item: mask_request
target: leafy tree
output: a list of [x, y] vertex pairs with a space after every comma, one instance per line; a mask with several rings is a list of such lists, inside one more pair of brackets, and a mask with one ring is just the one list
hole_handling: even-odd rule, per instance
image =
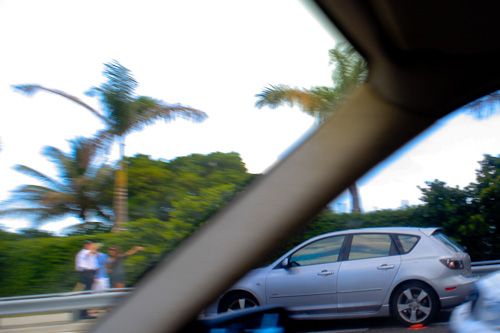
[[129, 184], [129, 197], [130, 215], [132, 220], [149, 218], [168, 221], [175, 210], [180, 209], [174, 205], [188, 197], [196, 197], [201, 195], [203, 191], [221, 186], [226, 184], [234, 186], [232, 193], [234, 194], [242, 190], [254, 176], [248, 173], [238, 153], [222, 153], [218, 152], [206, 155], [195, 154], [183, 157], [179, 157], [170, 161], [156, 161], [145, 155], [138, 155], [126, 159], [130, 177]]
[[459, 188], [458, 186], [453, 188], [446, 185], [446, 183], [436, 179], [432, 182], [426, 182], [427, 188], [423, 187], [418, 187], [422, 192], [421, 200], [426, 204], [424, 208], [424, 217], [428, 220], [429, 226], [441, 224], [447, 221], [450, 223], [460, 215], [460, 209], [463, 205], [467, 205], [469, 196], [467, 192]]
[[116, 61], [105, 64], [104, 74], [106, 81], [98, 87], [91, 88], [86, 94], [92, 97], [96, 97], [101, 101], [103, 111], [96, 110], [78, 98], [59, 90], [50, 89], [39, 85], [21, 85], [13, 86], [15, 90], [31, 95], [39, 91], [44, 91], [56, 94], [68, 99], [84, 107], [101, 120], [107, 128], [98, 132], [94, 138], [101, 148], [108, 149], [114, 141], [118, 141], [120, 148], [120, 167], [115, 178], [114, 221], [114, 230], [120, 230], [123, 223], [128, 220], [126, 167], [124, 161], [124, 151], [126, 135], [133, 131], [141, 130], [147, 125], [151, 124], [157, 120], [169, 121], [179, 117], [197, 122], [203, 121], [207, 116], [203, 111], [179, 104], [169, 104], [160, 100], [145, 96], [136, 96], [135, 91], [138, 84], [129, 70]]
[[[329, 51], [330, 63], [335, 65], [332, 75], [333, 87], [317, 86], [310, 89], [300, 88], [296, 88], [285, 85], [272, 85], [264, 89], [261, 93], [257, 95], [258, 99], [255, 105], [259, 108], [267, 106], [273, 109], [283, 105], [287, 105], [291, 106], [298, 105], [302, 111], [316, 118], [319, 122], [323, 122], [337, 110], [341, 103], [355, 87], [360, 85], [366, 81], [368, 74], [368, 67], [366, 62], [357, 52], [354, 48], [347, 43], [343, 42], [336, 45], [335, 48]], [[361, 212], [360, 200], [356, 182], [348, 187], [352, 200], [352, 212]]]
[[476, 182], [470, 184], [467, 188], [471, 197], [471, 205], [474, 206], [475, 214], [470, 217], [470, 222], [464, 231], [472, 235], [478, 235], [482, 241], [478, 243], [483, 245], [483, 253], [490, 255], [496, 259], [500, 252], [500, 157], [494, 157], [490, 155], [484, 155], [483, 159], [480, 163], [480, 169], [476, 170]]
[[71, 153], [67, 154], [54, 147], [45, 147], [41, 153], [55, 164], [59, 172], [58, 178], [52, 178], [32, 168], [22, 165], [16, 165], [16, 170], [41, 182], [43, 185], [23, 185], [14, 190], [11, 199], [5, 203], [6, 207], [0, 211], [0, 216], [12, 215], [17, 216], [29, 216], [34, 217], [35, 225], [70, 215], [80, 218], [83, 222], [87, 222], [90, 217], [99, 217], [109, 221], [110, 217], [109, 208], [111, 207], [110, 196], [106, 196], [107, 189], [112, 182], [112, 176], [115, 170], [107, 165], [96, 166], [92, 164], [95, 153], [95, 145], [91, 140], [81, 138], [71, 141]]
[[481, 167], [476, 172], [476, 180], [464, 189], [447, 186], [444, 182], [437, 180], [426, 183], [427, 188], [420, 188], [423, 195], [421, 200], [426, 204], [418, 207], [417, 211], [428, 226], [435, 226], [442, 227], [446, 233], [454, 238], [467, 248], [472, 257], [477, 260], [496, 259], [500, 253], [500, 237], [499, 228], [500, 221], [498, 217], [500, 213], [500, 157], [493, 157], [489, 155], [485, 155], [483, 160], [479, 162]]

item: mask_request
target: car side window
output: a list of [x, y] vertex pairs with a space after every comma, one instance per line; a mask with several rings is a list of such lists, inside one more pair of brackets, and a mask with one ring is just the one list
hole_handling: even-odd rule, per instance
[[399, 249], [401, 253], [402, 254], [406, 254], [410, 252], [414, 247], [417, 243], [419, 241], [420, 237], [412, 235], [409, 235], [398, 234], [394, 235], [399, 243]]
[[394, 254], [395, 247], [393, 243], [389, 234], [356, 234], [352, 236], [352, 241], [348, 258], [350, 260], [372, 258], [387, 256]]
[[343, 243], [346, 236], [338, 236], [334, 237], [330, 237], [313, 242], [300, 249], [290, 256], [290, 266], [302, 266], [320, 264], [339, 261], [338, 260]]

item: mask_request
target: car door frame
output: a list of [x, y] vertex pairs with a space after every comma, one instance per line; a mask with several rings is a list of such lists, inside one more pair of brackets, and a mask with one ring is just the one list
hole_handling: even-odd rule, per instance
[[[343, 254], [337, 285], [338, 291], [338, 313], [365, 312], [376, 312], [380, 310], [384, 304], [387, 294], [391, 292], [393, 282], [397, 275], [401, 262], [401, 254], [397, 244], [392, 233], [388, 232], [379, 233], [369, 232], [349, 233], [345, 250]], [[357, 259], [349, 260], [349, 256], [351, 249], [354, 235], [361, 235], [363, 234], [372, 234], [387, 235], [391, 242], [389, 255], [385, 256]], [[344, 290], [343, 277], [343, 268], [346, 269], [356, 270], [356, 263], [359, 265], [370, 265], [375, 267], [370, 279], [366, 279], [362, 289], [357, 290], [351, 288]], [[378, 278], [374, 278], [373, 273], [377, 274]], [[352, 282], [352, 275], [348, 280]]]
[[[319, 238], [314, 238], [296, 247], [281, 258], [279, 262], [268, 274], [266, 278], [266, 300], [267, 304], [278, 304], [286, 307], [296, 315], [313, 315], [332, 314], [337, 311], [337, 293], [338, 273], [347, 243], [348, 235], [344, 234], [330, 235]], [[304, 266], [288, 267], [283, 266], [283, 263], [286, 259], [291, 264], [291, 258], [294, 254], [312, 244], [326, 239], [335, 237], [344, 237], [338, 256], [337, 261]], [[301, 290], [297, 288], [287, 295], [279, 295], [276, 291], [271, 291], [270, 278], [280, 278], [274, 274], [283, 274], [282, 279], [288, 275], [296, 280], [294, 284], [299, 284], [305, 288]], [[306, 273], [310, 275], [319, 280], [321, 284], [304, 284], [301, 280]], [[332, 286], [333, 290], [324, 290], [328, 285]], [[314, 298], [321, 299], [314, 303]], [[307, 269], [307, 273], [299, 272]], [[295, 274], [303, 276], [291, 276]], [[315, 272], [318, 277], [313, 276]], [[322, 281], [325, 279], [329, 281]]]

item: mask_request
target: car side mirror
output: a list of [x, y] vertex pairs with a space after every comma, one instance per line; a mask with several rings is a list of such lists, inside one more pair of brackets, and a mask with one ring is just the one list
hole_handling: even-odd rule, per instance
[[284, 268], [290, 268], [290, 262], [288, 256], [287, 258], [283, 259], [281, 263], [281, 266]]

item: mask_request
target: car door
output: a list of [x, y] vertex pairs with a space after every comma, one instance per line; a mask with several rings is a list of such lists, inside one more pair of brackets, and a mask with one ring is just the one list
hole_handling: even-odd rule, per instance
[[382, 305], [400, 266], [401, 260], [390, 234], [364, 233], [364, 234], [353, 234], [345, 261], [342, 261], [339, 271], [338, 284], [338, 312], [345, 312], [377, 311]]
[[314, 314], [335, 312], [337, 301], [337, 278], [340, 265], [339, 257], [346, 236], [335, 236], [321, 239], [308, 244], [291, 254], [288, 258], [288, 262], [286, 266], [281, 265], [272, 270], [268, 275], [266, 281], [266, 296], [268, 304], [277, 304], [282, 305], [297, 313]]

